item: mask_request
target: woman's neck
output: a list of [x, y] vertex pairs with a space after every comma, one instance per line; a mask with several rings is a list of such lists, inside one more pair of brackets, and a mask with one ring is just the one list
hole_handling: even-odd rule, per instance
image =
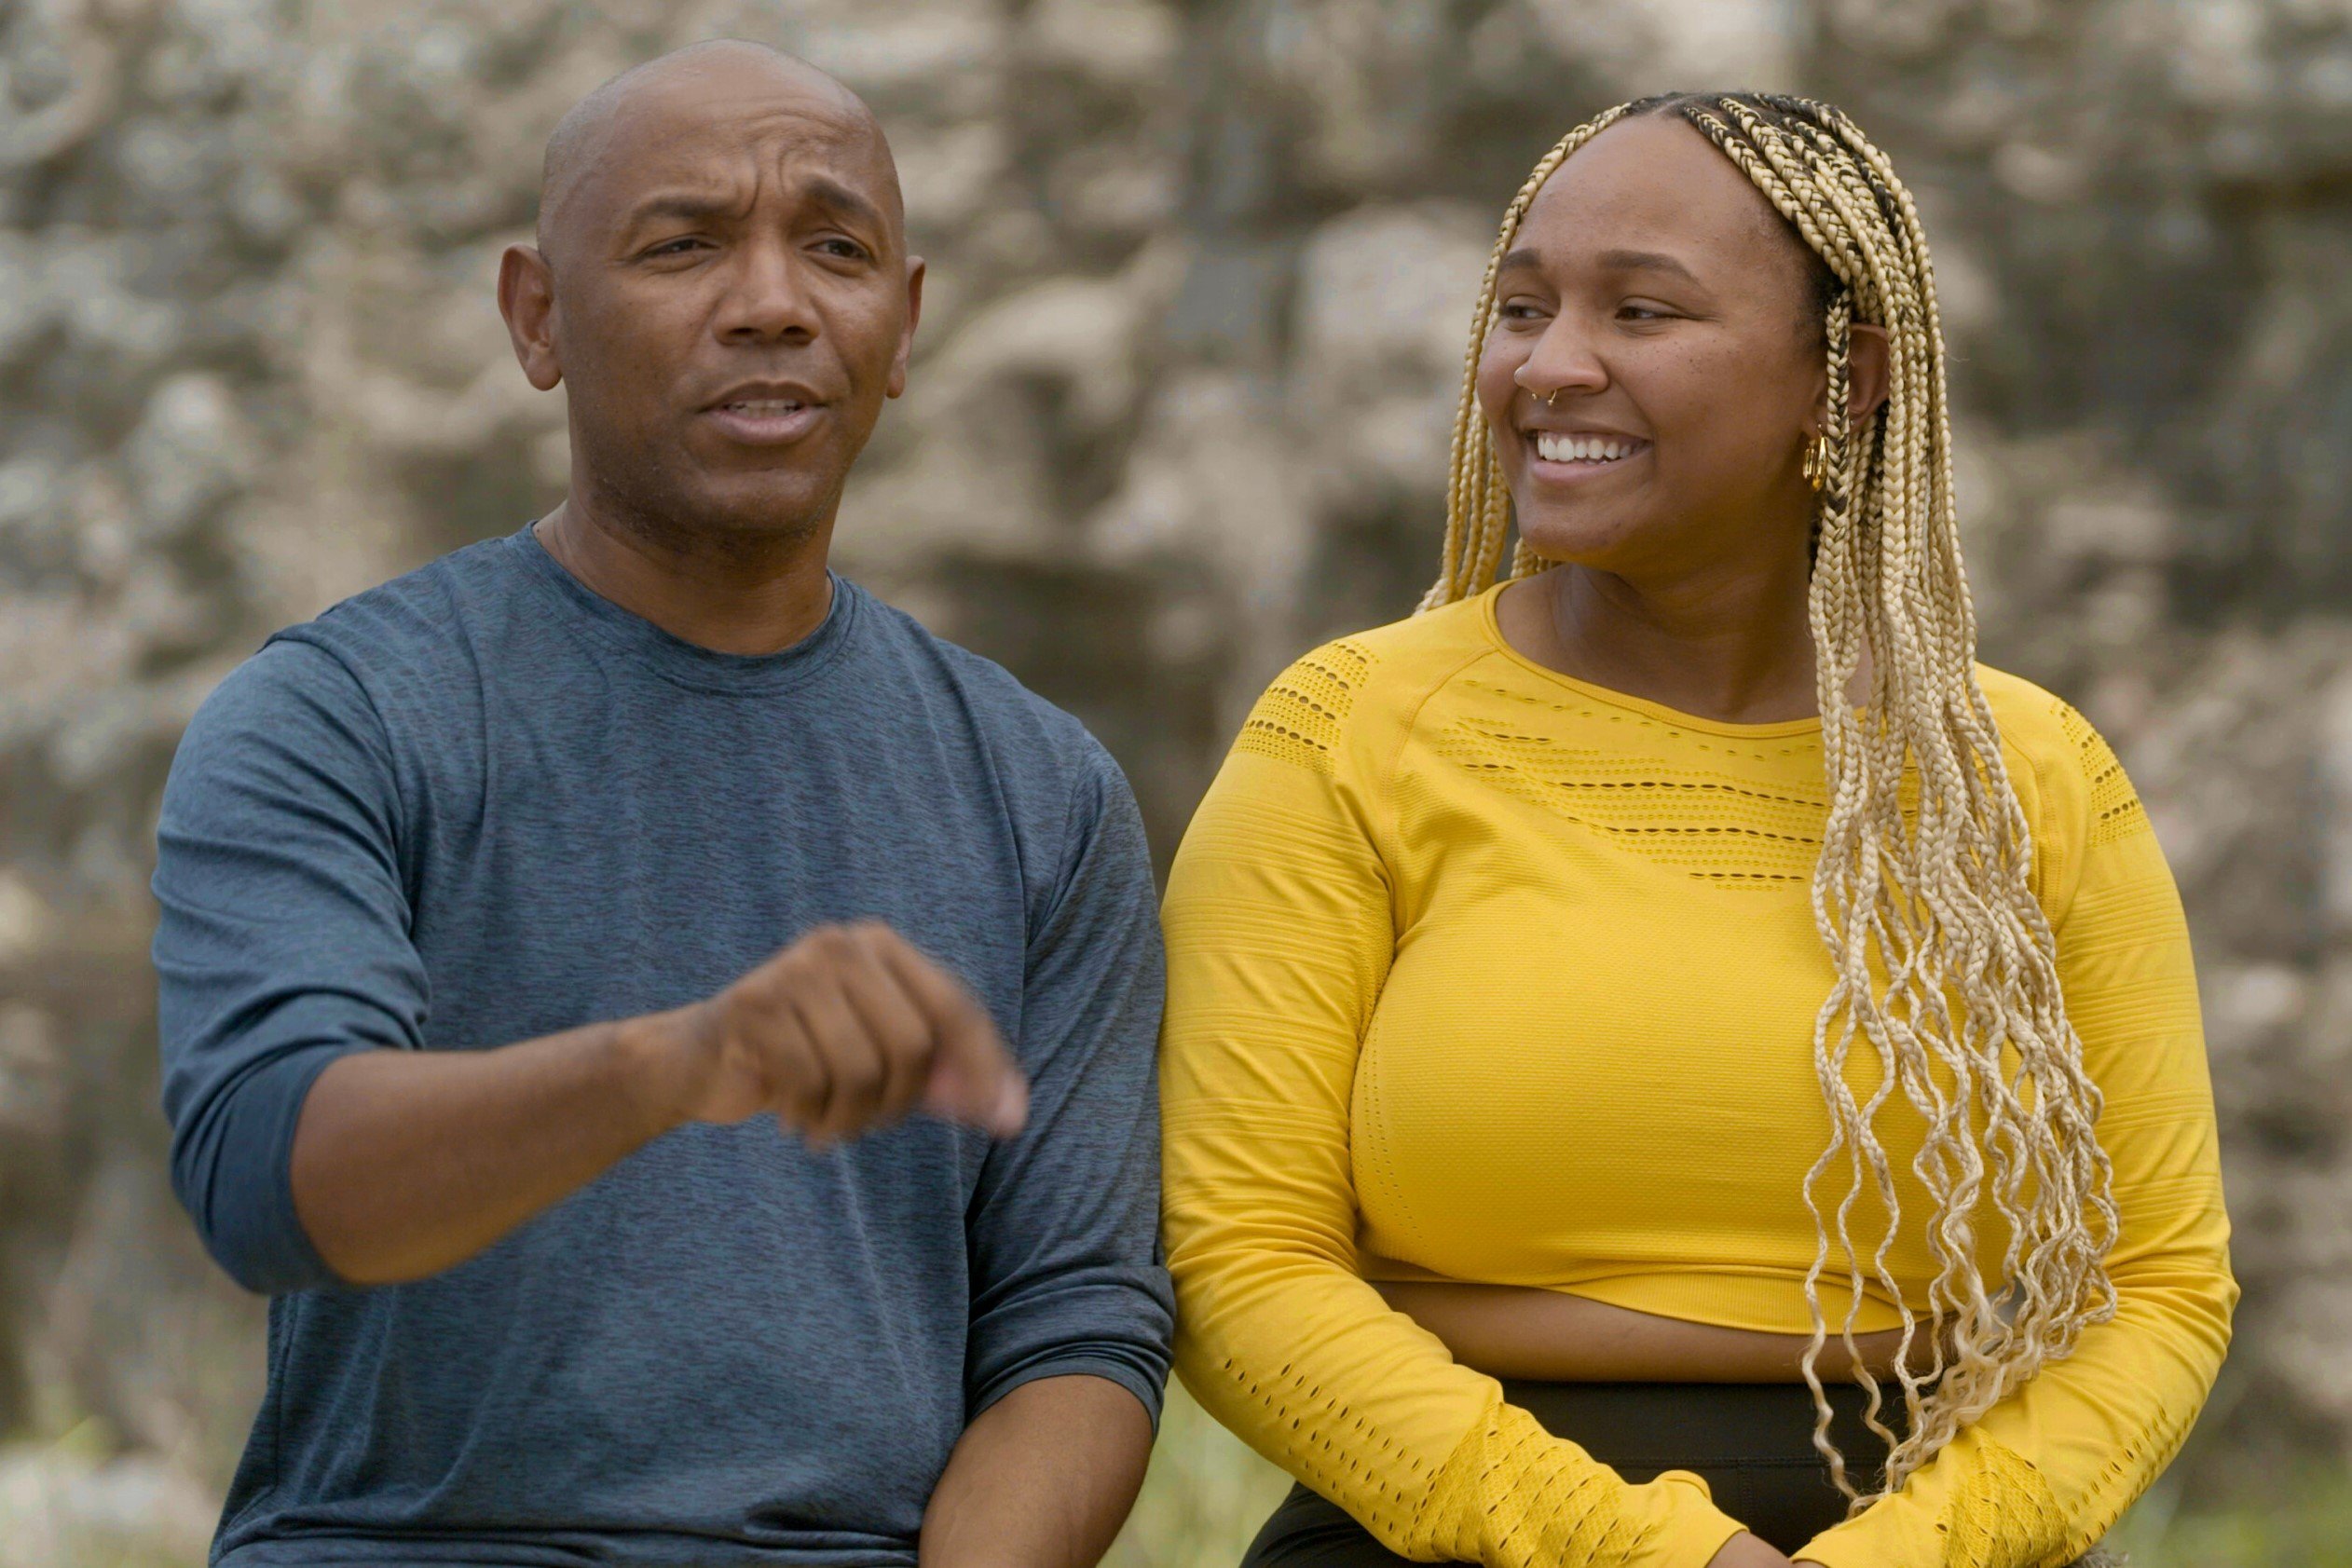
[[1497, 606], [1497, 622], [1511, 647], [1539, 663], [1582, 680], [1702, 717], [1733, 723], [1765, 723], [1817, 716], [1816, 665], [1808, 616], [1806, 563], [1776, 566], [1747, 560], [1636, 579], [1574, 564], [1558, 566], [1506, 588]]

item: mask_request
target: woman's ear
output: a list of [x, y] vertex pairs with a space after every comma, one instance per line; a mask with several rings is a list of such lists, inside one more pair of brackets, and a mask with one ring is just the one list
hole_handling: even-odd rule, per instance
[[1858, 429], [1876, 413], [1887, 395], [1889, 342], [1884, 327], [1857, 321], [1850, 327], [1848, 360], [1850, 427]]

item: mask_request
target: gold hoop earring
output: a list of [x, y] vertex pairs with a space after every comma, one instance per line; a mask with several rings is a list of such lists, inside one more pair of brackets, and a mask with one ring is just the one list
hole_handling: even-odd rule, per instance
[[1831, 460], [1830, 441], [1826, 431], [1808, 440], [1803, 449], [1801, 468], [1804, 478], [1814, 491], [1819, 492], [1824, 488], [1829, 474]]

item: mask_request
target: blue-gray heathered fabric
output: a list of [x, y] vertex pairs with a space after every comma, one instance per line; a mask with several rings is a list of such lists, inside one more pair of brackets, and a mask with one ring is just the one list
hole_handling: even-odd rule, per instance
[[[1118, 769], [1077, 722], [839, 577], [823, 626], [781, 654], [740, 658], [695, 648], [585, 590], [525, 530], [453, 554], [275, 636], [202, 705], [175, 758], [160, 817], [156, 957], [174, 1182], [215, 1257], [248, 1288], [270, 1292], [268, 1389], [227, 1500], [216, 1563], [913, 1563], [923, 1508], [965, 1423], [1015, 1385], [1044, 1375], [1089, 1372], [1123, 1384], [1155, 1415], [1169, 1363], [1171, 1299], [1156, 1240], [1157, 1132], [1153, 1056], [1163, 989], [1155, 900], [1140, 819]], [[462, 1266], [418, 1284], [341, 1288], [308, 1242], [292, 1208], [288, 1152], [302, 1096], [327, 1062], [359, 1049], [479, 1049], [706, 998], [817, 923], [880, 917], [959, 975], [989, 1007], [1032, 1081], [1032, 1122], [1009, 1142], [925, 1118], [816, 1153], [765, 1119], [671, 1132]]]

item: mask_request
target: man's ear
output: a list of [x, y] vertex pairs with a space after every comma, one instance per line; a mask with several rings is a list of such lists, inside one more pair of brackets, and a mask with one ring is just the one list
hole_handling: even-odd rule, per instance
[[1850, 327], [1848, 360], [1850, 427], [1858, 429], [1875, 414], [1887, 396], [1890, 344], [1884, 327], [1857, 321]]
[[532, 387], [543, 391], [553, 389], [563, 379], [554, 334], [555, 310], [551, 266], [541, 252], [530, 245], [510, 245], [501, 255], [498, 289], [498, 303], [518, 361]]
[[906, 321], [900, 336], [886, 386], [886, 395], [891, 398], [898, 398], [905, 390], [911, 347], [921, 313], [925, 265], [922, 258], [910, 256], [908, 261], [908, 294]]

